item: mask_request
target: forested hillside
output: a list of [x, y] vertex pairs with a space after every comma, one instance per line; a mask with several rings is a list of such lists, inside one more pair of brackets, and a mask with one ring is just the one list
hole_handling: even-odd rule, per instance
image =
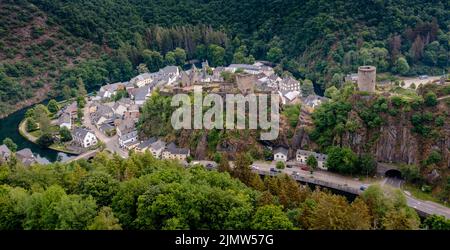
[[[151, 72], [166, 64], [184, 64], [184, 59], [208, 59], [213, 66], [233, 63], [251, 63], [256, 59], [278, 63], [277, 72], [289, 71], [297, 77], [310, 79], [324, 90], [328, 86], [341, 84], [344, 74], [355, 71], [357, 66], [363, 64], [376, 64], [378, 72], [389, 72], [402, 75], [429, 74], [441, 74], [449, 62], [449, 45], [450, 7], [448, 1], [410, 1], [354, 0], [350, 1], [302, 0], [271, 1], [256, 0], [240, 1], [236, 0], [222, 1], [187, 0], [175, 1], [149, 0], [100, 0], [96, 1], [82, 0], [65, 1], [57, 0], [24, 0], [18, 1], [2, 0], [1, 37], [0, 50], [3, 58], [29, 58], [28, 66], [18, 65], [17, 76], [12, 76], [6, 68], [1, 75], [2, 106], [0, 113], [6, 113], [10, 104], [15, 105], [41, 92], [42, 87], [54, 82], [52, 89], [66, 96], [75, 95], [71, 89], [75, 87], [78, 78], [82, 79], [88, 89], [94, 89], [107, 82], [127, 80], [140, 71], [136, 68], [143, 63]], [[46, 35], [30, 43], [25, 43], [22, 49], [14, 47], [28, 38], [15, 30], [17, 22], [33, 30], [34, 37], [51, 29], [36, 24], [58, 25], [57, 34], [63, 43], [54, 38], [47, 39]], [[46, 77], [42, 80], [28, 76], [37, 74], [25, 69], [32, 67], [36, 71], [36, 65], [46, 63], [46, 52], [49, 58], [60, 58], [52, 64], [51, 68], [42, 68]], [[87, 47], [85, 40], [97, 45], [104, 56], [100, 56], [97, 49], [93, 51]], [[44, 57], [30, 57], [38, 49], [43, 50]], [[66, 60], [52, 54], [59, 47]], [[96, 58], [91, 60], [77, 60], [77, 58]], [[39, 10], [29, 12], [35, 8], [28, 3], [34, 4]], [[40, 20], [32, 15], [44, 15]], [[21, 18], [13, 19], [17, 12]]]
[[349, 203], [345, 197], [318, 190], [312, 191], [307, 187], [299, 186], [296, 181], [286, 175], [262, 179], [255, 173], [251, 172], [247, 156], [241, 155], [236, 162], [236, 168], [232, 171], [220, 167], [218, 171], [209, 171], [200, 166], [185, 168], [178, 163], [154, 159], [150, 153], [142, 154], [133, 154], [127, 159], [102, 153], [93, 158], [93, 162], [79, 161], [68, 164], [35, 165], [31, 167], [25, 167], [13, 161], [8, 164], [0, 164], [0, 230], [53, 230], [57, 229], [74, 230], [102, 230], [139, 229], [144, 230], [167, 229], [253, 229], [258, 230], [303, 229], [416, 229], [420, 227], [434, 229], [449, 229], [449, 221], [437, 216], [430, 216], [422, 225], [414, 209], [407, 207], [405, 198], [399, 190], [387, 195], [377, 186], [372, 186], [360, 197]]
[[[114, 48], [119, 47], [121, 42], [134, 44], [134, 33], [144, 34], [149, 26], [158, 25], [166, 27], [205, 24], [229, 34], [230, 38], [239, 37], [247, 47], [249, 53], [258, 59], [268, 59], [278, 62], [283, 61], [283, 66], [300, 76], [305, 76], [322, 84], [328, 83], [334, 73], [346, 73], [361, 64], [375, 64], [380, 72], [389, 71], [407, 74], [423, 73], [434, 68], [448, 66], [450, 11], [449, 1], [400, 1], [364, 0], [342, 1], [308, 0], [267, 1], [257, 0], [239, 1], [235, 0], [221, 1], [188, 0], [176, 1], [139, 0], [127, 1], [115, 0], [85, 1], [31, 0], [36, 4], [56, 17], [59, 23], [75, 35], [84, 37], [101, 44], [105, 43]], [[161, 36], [164, 46], [169, 46], [177, 36]], [[404, 61], [398, 58], [405, 58], [411, 69], [406, 71], [401, 67]], [[165, 48], [158, 47], [162, 52], [166, 52]], [[149, 43], [154, 43], [150, 38]]]
[[38, 102], [45, 98], [56, 89], [56, 81], [63, 68], [72, 67], [84, 59], [98, 56], [101, 51], [100, 46], [80, 37], [75, 37], [63, 29], [35, 6], [24, 1], [0, 1], [0, 117], [18, 108]]

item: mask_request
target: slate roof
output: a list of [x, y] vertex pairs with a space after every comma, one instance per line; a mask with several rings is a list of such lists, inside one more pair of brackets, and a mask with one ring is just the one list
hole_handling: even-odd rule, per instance
[[66, 123], [71, 123], [71, 117], [69, 113], [64, 113], [58, 118], [57, 123], [59, 125]]
[[127, 136], [125, 135], [133, 132], [137, 130], [136, 129], [135, 122], [133, 120], [129, 119], [125, 120], [124, 120], [119, 124], [118, 128], [122, 134], [122, 136]]
[[83, 140], [90, 131], [86, 129], [82, 128], [75, 128], [73, 132], [74, 137], [78, 138]]
[[287, 149], [283, 147], [279, 147], [274, 150], [274, 154], [282, 153], [283, 154], [287, 156], [288, 154], [288, 149]]
[[179, 71], [178, 66], [167, 66], [163, 68], [158, 71], [163, 74], [177, 74]]
[[167, 146], [166, 150], [172, 154], [189, 154], [189, 149], [183, 148], [179, 148], [172, 142]]
[[4, 145], [0, 145], [0, 157], [3, 158], [9, 157], [11, 155], [11, 151], [10, 150], [7, 146], [3, 144]]
[[152, 137], [147, 140], [140, 143], [137, 147], [137, 148], [141, 150], [149, 147], [149, 146], [157, 141], [157, 138], [156, 137]]
[[32, 152], [29, 148], [24, 148], [24, 149], [17, 151], [16, 154], [17, 159], [18, 159], [26, 166], [28, 166], [34, 163], [35, 162], [35, 158]]
[[141, 100], [145, 100], [147, 95], [150, 93], [150, 86], [147, 85], [136, 89], [136, 91], [134, 93], [134, 97], [135, 101]]

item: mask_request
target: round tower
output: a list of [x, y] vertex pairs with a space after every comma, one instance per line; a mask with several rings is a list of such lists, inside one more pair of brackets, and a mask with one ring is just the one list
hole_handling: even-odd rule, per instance
[[374, 66], [360, 66], [358, 69], [358, 81], [357, 79], [358, 89], [361, 91], [366, 91], [371, 93], [375, 92], [376, 78], [376, 67]]

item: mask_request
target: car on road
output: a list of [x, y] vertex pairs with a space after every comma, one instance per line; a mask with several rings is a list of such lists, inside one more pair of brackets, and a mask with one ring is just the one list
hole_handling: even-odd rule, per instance
[[294, 166], [287, 164], [286, 165], [287, 168], [292, 168]]
[[360, 188], [361, 191], [363, 191], [367, 189], [368, 187], [368, 185], [361, 185]]
[[270, 172], [277, 173], [281, 173], [281, 170], [274, 168], [270, 168]]
[[309, 171], [310, 170], [308, 166], [301, 166], [300, 169], [305, 171]]
[[300, 173], [296, 171], [294, 171], [290, 174], [293, 176], [300, 176]]
[[259, 167], [255, 166], [256, 165], [251, 165], [251, 169], [254, 170], [259, 170]]
[[421, 75], [420, 74], [419, 79], [423, 80], [424, 79], [428, 79], [428, 75]]

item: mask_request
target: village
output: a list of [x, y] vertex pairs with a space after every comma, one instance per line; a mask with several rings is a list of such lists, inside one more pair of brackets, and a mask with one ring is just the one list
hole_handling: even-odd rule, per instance
[[[85, 97], [85, 104], [80, 111], [77, 101], [67, 102], [56, 114], [51, 124], [71, 132], [71, 141], [66, 144], [70, 152], [76, 152], [77, 157], [71, 159], [79, 159], [91, 155], [101, 147], [112, 153], [116, 153], [125, 159], [130, 151], [143, 152], [149, 151], [154, 157], [159, 159], [178, 160], [186, 164], [193, 160], [189, 148], [178, 147], [174, 142], [167, 142], [160, 138], [140, 138], [137, 127], [143, 106], [153, 93], [157, 91], [162, 95], [171, 96], [180, 93], [192, 93], [194, 86], [201, 86], [203, 91], [220, 95], [257, 93], [278, 94], [281, 107], [300, 104], [301, 110], [298, 120], [301, 124], [312, 125], [311, 115], [315, 108], [328, 100], [328, 98], [316, 95], [313, 89], [306, 91], [300, 82], [291, 76], [280, 77], [271, 66], [269, 62], [258, 61], [253, 64], [232, 64], [227, 67], [211, 67], [206, 60], [199, 69], [193, 63], [191, 68], [185, 71], [177, 66], [167, 66], [154, 73], [142, 73], [126, 82], [120, 82], [104, 85], [96, 93]], [[315, 158], [319, 169], [326, 170], [327, 155], [297, 148], [290, 160], [288, 153], [290, 149], [285, 146], [271, 148], [274, 163], [281, 162], [288, 166], [294, 164], [307, 169], [307, 158]], [[375, 92], [376, 78], [376, 68], [371, 66], [361, 66], [357, 74], [350, 74], [345, 77], [346, 81], [357, 83], [360, 90], [370, 92]], [[26, 166], [36, 162], [31, 150], [27, 148], [15, 153]], [[5, 160], [12, 154], [5, 145], [0, 148], [0, 156]]]
[[[143, 73], [131, 79], [127, 82], [119, 82], [102, 86], [94, 96], [88, 96], [80, 118], [78, 106], [76, 101], [70, 102], [58, 111], [52, 124], [70, 130], [72, 139], [70, 143], [72, 148], [78, 147], [79, 155], [87, 155], [98, 148], [100, 142], [110, 153], [116, 153], [125, 158], [130, 150], [141, 152], [150, 151], [155, 158], [162, 159], [175, 159], [184, 162], [192, 160], [189, 148], [180, 148], [172, 142], [167, 142], [159, 138], [139, 138], [136, 126], [140, 116], [141, 108], [154, 91], [159, 91], [160, 94], [169, 96], [179, 93], [191, 93], [194, 86], [202, 86], [204, 91], [211, 93], [223, 94], [232, 93], [236, 94], [261, 93], [279, 94], [281, 105], [302, 104], [302, 112], [310, 113], [327, 98], [316, 95], [314, 93], [302, 94], [301, 83], [291, 76], [283, 77], [278, 76], [268, 62], [257, 62], [253, 64], [232, 64], [227, 67], [211, 68], [206, 60], [199, 69], [193, 64], [191, 69], [184, 71], [178, 66], [167, 66], [154, 73]], [[297, 150], [295, 160], [305, 165], [307, 156], [314, 155], [319, 162], [319, 167], [324, 169], [326, 156], [305, 150]], [[273, 150], [274, 161], [288, 162], [287, 148], [280, 147]], [[22, 161], [28, 165], [34, 162], [32, 152]], [[3, 152], [6, 158], [12, 152]], [[230, 75], [234, 76], [230, 81]], [[24, 149], [29, 153], [30, 149]], [[17, 152], [19, 156], [22, 152]]]

